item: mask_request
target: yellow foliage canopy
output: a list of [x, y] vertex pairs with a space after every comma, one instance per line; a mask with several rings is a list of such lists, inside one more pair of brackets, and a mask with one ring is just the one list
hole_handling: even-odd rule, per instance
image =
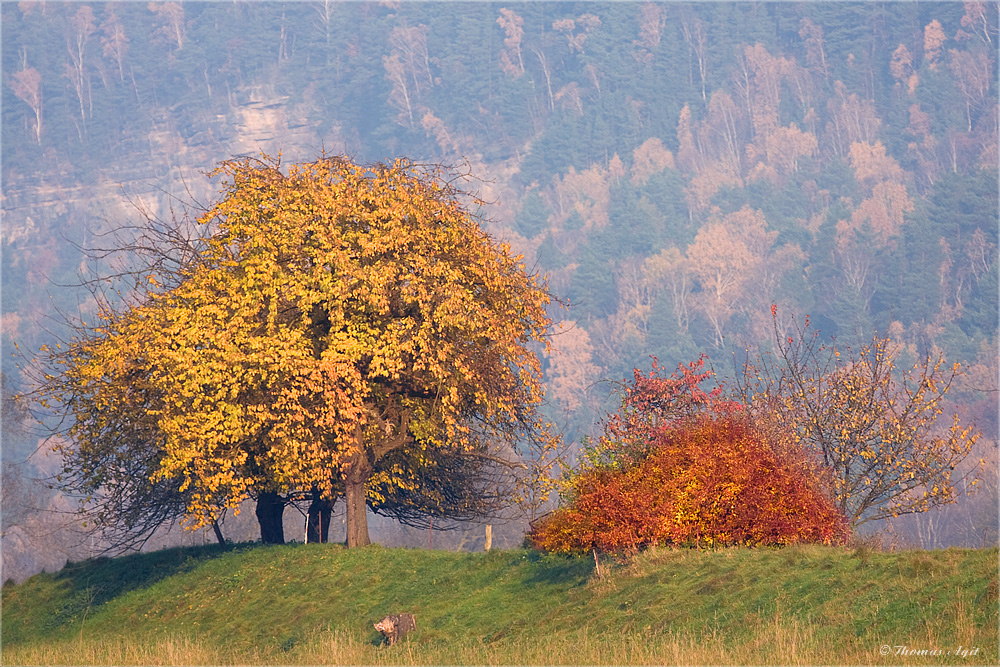
[[[277, 161], [266, 157], [225, 162], [215, 172], [226, 177], [221, 198], [198, 221], [217, 228], [204, 250], [201, 263], [186, 270], [177, 287], [155, 293], [81, 346], [66, 368], [66, 384], [88, 396], [86, 410], [79, 403], [75, 436], [84, 446], [93, 414], [123, 410], [123, 393], [152, 391], [156, 398], [146, 403], [150, 419], [155, 419], [162, 452], [153, 478], [178, 480], [189, 495], [188, 510], [197, 525], [210, 518], [218, 506], [234, 506], [262, 484], [275, 491], [316, 487], [329, 497], [345, 487], [349, 514], [362, 512], [374, 464], [391, 452], [404, 447], [417, 462], [440, 452], [480, 452], [485, 442], [539, 428], [534, 412], [542, 397], [539, 362], [525, 344], [543, 340], [550, 322], [544, 311], [550, 299], [544, 281], [526, 273], [520, 257], [486, 235], [440, 171], [420, 169], [405, 161], [365, 167], [337, 157], [292, 166], [284, 176]], [[400, 475], [388, 483], [413, 484], [412, 476]], [[380, 485], [392, 477], [392, 469], [380, 471]]]

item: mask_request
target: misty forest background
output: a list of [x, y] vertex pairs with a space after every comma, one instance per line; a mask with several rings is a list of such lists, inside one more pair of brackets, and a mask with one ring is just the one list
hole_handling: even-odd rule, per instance
[[[463, 3], [351, 2], [75, 3], [5, 2], [2, 6], [3, 350], [3, 577], [17, 578], [93, 553], [101, 546], [72, 529], [72, 502], [33, 480], [57, 472], [58, 460], [40, 450], [38, 434], [7, 399], [26, 384], [22, 367], [39, 347], [66, 335], [63, 316], [88, 318], [95, 303], [78, 285], [89, 267], [79, 248], [101, 245], [100, 232], [139, 218], [134, 205], [160, 217], [182, 214], [186, 202], [208, 202], [216, 186], [203, 173], [233, 154], [281, 153], [286, 162], [310, 160], [324, 150], [371, 162], [405, 156], [421, 162], [466, 165], [481, 180], [467, 185], [494, 203], [484, 210], [488, 232], [511, 243], [570, 306], [553, 309], [555, 351], [545, 358], [548, 412], [569, 444], [598, 431], [605, 411], [616, 407], [612, 386], [656, 355], [667, 369], [707, 353], [720, 376], [731, 375], [746, 345], [768, 347], [773, 337], [770, 304], [779, 304], [779, 328], [808, 313], [813, 327], [842, 344], [861, 343], [877, 331], [896, 343], [903, 366], [936, 349], [968, 370], [950, 398], [984, 433], [972, 458], [988, 462], [981, 491], [943, 510], [901, 519], [881, 528], [897, 543], [925, 547], [993, 544], [997, 539], [998, 214], [997, 7], [995, 3]], [[482, 526], [432, 534], [377, 520], [371, 529], [375, 541], [442, 548], [482, 548]], [[241, 540], [257, 536], [251, 510], [223, 522], [227, 538]], [[213, 539], [172, 528], [152, 540], [149, 547]], [[497, 527], [496, 546], [519, 545], [524, 521]], [[303, 518], [288, 510], [289, 537], [300, 535]]]

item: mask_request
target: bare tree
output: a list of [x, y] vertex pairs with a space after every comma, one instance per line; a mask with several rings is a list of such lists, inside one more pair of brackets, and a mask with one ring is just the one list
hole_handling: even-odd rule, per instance
[[34, 125], [34, 132], [36, 143], [41, 144], [42, 126], [42, 109], [41, 76], [37, 69], [25, 66], [21, 71], [13, 73], [9, 85], [16, 96], [29, 105], [34, 113], [35, 120]]
[[105, 57], [111, 57], [117, 65], [121, 81], [124, 82], [124, 72], [123, 65], [130, 41], [125, 33], [124, 28], [114, 11], [109, 9], [106, 13], [106, 17], [101, 27], [101, 38], [102, 52]]
[[[67, 48], [71, 62], [66, 67], [65, 75], [70, 81], [76, 94], [79, 104], [81, 121], [85, 121], [87, 116], [85, 108], [85, 102], [89, 97], [89, 88], [87, 80], [85, 57], [86, 48], [90, 37], [95, 31], [93, 11], [88, 5], [82, 5], [70, 20], [68, 25], [69, 29], [66, 35]], [[92, 107], [92, 99], [90, 105]]]
[[707, 34], [704, 22], [692, 13], [689, 7], [684, 7], [680, 10], [682, 34], [689, 48], [689, 54], [696, 61], [703, 101], [707, 103], [706, 83], [707, 69]]
[[944, 400], [959, 374], [959, 364], [948, 365], [942, 357], [926, 357], [908, 371], [897, 370], [898, 350], [889, 339], [874, 335], [871, 342], [858, 349], [825, 343], [806, 323], [794, 325], [790, 334], [779, 329], [777, 307], [772, 305], [774, 352], [749, 351], [736, 380], [739, 399], [763, 420], [782, 424], [795, 442], [816, 452], [833, 475], [834, 499], [854, 528], [869, 522], [923, 512], [953, 503], [958, 489], [966, 483], [975, 487], [980, 465], [961, 472], [956, 470], [971, 452], [980, 434], [973, 426], [962, 424], [957, 414], [947, 415], [945, 424], [938, 424], [938, 416], [944, 412]]

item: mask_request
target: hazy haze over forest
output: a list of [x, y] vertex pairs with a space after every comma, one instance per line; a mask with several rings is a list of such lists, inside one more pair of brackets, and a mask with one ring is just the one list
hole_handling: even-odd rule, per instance
[[[136, 218], [135, 205], [164, 218], [211, 199], [217, 186], [204, 175], [218, 161], [238, 154], [281, 153], [286, 163], [313, 159], [323, 150], [372, 161], [407, 156], [417, 161], [465, 165], [481, 180], [468, 183], [494, 204], [485, 210], [487, 231], [510, 242], [570, 306], [553, 309], [555, 352], [544, 360], [550, 415], [571, 442], [589, 433], [614, 402], [610, 384], [656, 357], [667, 368], [707, 353], [721, 376], [733, 371], [733, 354], [773, 339], [770, 304], [778, 304], [782, 328], [806, 313], [819, 330], [845, 343], [864, 341], [876, 331], [891, 337], [905, 363], [937, 349], [968, 370], [951, 401], [984, 432], [973, 458], [986, 458], [988, 474], [979, 493], [941, 511], [898, 521], [899, 541], [929, 547], [997, 540], [998, 121], [996, 3], [859, 3], [329, 2], [107, 3], [3, 2], [2, 170], [3, 522], [4, 577], [19, 577], [89, 552], [61, 527], [69, 504], [30, 479], [56, 471], [54, 458], [34, 453], [39, 441], [7, 398], [27, 386], [21, 368], [38, 348], [66, 334], [59, 318], [91, 316], [95, 302], [76, 285], [87, 266], [79, 248], [99, 246], [102, 231]], [[381, 523], [372, 529], [375, 541], [427, 545], [430, 535]], [[432, 537], [438, 547], [481, 547], [480, 528]], [[229, 522], [228, 535], [252, 537], [252, 516]], [[285, 515], [297, 536], [302, 520], [290, 510]], [[510, 527], [507, 544], [519, 544], [519, 527]], [[181, 539], [176, 529], [156, 544]]]

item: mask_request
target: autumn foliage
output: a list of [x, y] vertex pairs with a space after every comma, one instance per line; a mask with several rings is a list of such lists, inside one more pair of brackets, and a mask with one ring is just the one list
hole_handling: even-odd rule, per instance
[[981, 433], [974, 424], [962, 420], [957, 409], [950, 409], [945, 399], [962, 372], [960, 364], [948, 364], [939, 351], [916, 361], [910, 368], [899, 368], [903, 347], [889, 338], [874, 334], [869, 342], [857, 348], [824, 341], [806, 316], [802, 324], [793, 322], [786, 331], [773, 304], [774, 351], [749, 354], [741, 374], [737, 376], [738, 391], [749, 412], [764, 420], [781, 419], [794, 443], [817, 454], [831, 473], [833, 498], [852, 526], [924, 511], [952, 503], [963, 481], [975, 486], [977, 471], [968, 472], [968, 479], [955, 471], [970, 454]]
[[779, 545], [805, 541], [831, 543], [845, 539], [848, 524], [818, 483], [816, 469], [805, 454], [767, 435], [774, 430], [759, 427], [735, 405], [721, 401], [718, 388], [706, 393], [697, 384], [710, 375], [698, 360], [669, 377], [658, 377], [656, 366], [648, 376], [636, 371], [635, 380], [623, 390], [623, 408], [606, 422], [604, 434], [580, 470], [569, 478], [566, 494], [569, 503], [535, 523], [530, 538], [535, 547], [549, 551], [630, 550], [656, 544], [712, 546], [733, 545]]
[[429, 489], [446, 490], [456, 482], [456, 463], [498, 459], [494, 448], [544, 431], [534, 412], [542, 397], [539, 362], [527, 343], [545, 340], [549, 296], [543, 279], [526, 272], [520, 257], [487, 235], [464, 206], [451, 174], [401, 161], [373, 166], [357, 165], [344, 158], [327, 158], [281, 171], [279, 161], [267, 158], [226, 161], [216, 172], [224, 178], [222, 196], [198, 221], [212, 232], [197, 260], [170, 277], [151, 271], [144, 281], [154, 286], [138, 306], [104, 314], [103, 322], [54, 356], [39, 397], [63, 411], [71, 423], [63, 452], [67, 476], [84, 484], [106, 485], [105, 461], [144, 461], [125, 476], [169, 485], [186, 494], [186, 511], [194, 526], [213, 521], [224, 507], [236, 508], [247, 497], [314, 489], [327, 499], [346, 497], [348, 546], [368, 544], [366, 505], [380, 512], [401, 494], [425, 498]]
[[654, 434], [658, 427], [703, 413], [732, 413], [740, 410], [740, 406], [721, 397], [722, 387], [716, 387], [706, 392], [699, 386], [714, 374], [703, 367], [707, 358], [703, 355], [696, 361], [686, 365], [680, 363], [677, 370], [669, 376], [662, 376], [663, 369], [654, 356], [651, 369], [647, 374], [634, 368], [632, 381], [619, 387], [621, 410], [605, 419], [603, 434], [596, 446], [585, 451], [588, 466], [595, 467], [605, 466], [623, 468], [639, 464], [648, 456], [655, 444]]

